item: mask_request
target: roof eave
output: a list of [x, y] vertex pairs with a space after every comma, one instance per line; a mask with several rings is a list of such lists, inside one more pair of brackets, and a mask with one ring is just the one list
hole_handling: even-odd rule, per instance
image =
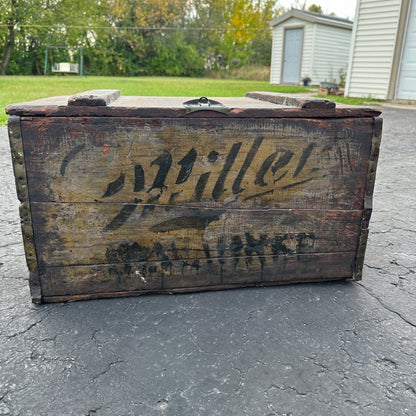
[[346, 20], [333, 19], [329, 16], [312, 15], [303, 11], [295, 9], [292, 9], [280, 16], [279, 16], [271, 21], [270, 24], [271, 27], [275, 27], [276, 25], [280, 24], [293, 17], [313, 23], [318, 23], [331, 26], [352, 30], [353, 24], [354, 23]]

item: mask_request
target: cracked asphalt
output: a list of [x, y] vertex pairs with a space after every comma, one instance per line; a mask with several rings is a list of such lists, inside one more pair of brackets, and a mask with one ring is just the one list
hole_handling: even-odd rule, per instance
[[82, 416], [131, 415], [207, 416], [338, 415], [416, 415], [416, 111], [383, 107], [384, 129], [374, 199], [374, 207], [362, 281], [296, 285], [179, 295], [158, 295], [35, 306], [30, 299], [14, 182], [6, 128], [0, 128], [0, 415], [78, 415]]

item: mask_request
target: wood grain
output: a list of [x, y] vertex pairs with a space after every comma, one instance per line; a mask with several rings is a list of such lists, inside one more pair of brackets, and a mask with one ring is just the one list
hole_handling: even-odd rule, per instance
[[126, 206], [121, 204], [58, 204], [34, 203], [32, 208], [36, 241], [36, 249], [40, 261], [49, 266], [127, 262], [139, 259], [149, 261], [155, 260], [163, 256], [167, 260], [178, 260], [191, 261], [195, 259], [205, 260], [227, 257], [301, 253], [308, 252], [318, 253], [352, 251], [356, 249], [361, 221], [361, 211], [272, 210], [212, 209], [188, 208], [169, 206], [130, 205], [132, 214], [118, 227], [108, 227]]
[[68, 106], [106, 106], [115, 101], [120, 97], [120, 90], [92, 90], [77, 94], [76, 94], [68, 98]]
[[83, 294], [98, 294], [141, 291], [149, 293], [155, 292], [187, 291], [189, 287], [195, 290], [205, 290], [211, 288], [220, 289], [232, 285], [236, 286], [281, 284], [295, 282], [338, 280], [347, 278], [351, 276], [354, 259], [354, 251], [344, 253], [288, 255], [284, 256], [267, 256], [251, 261], [245, 258], [226, 258], [211, 262], [190, 262], [185, 264], [181, 261], [175, 261], [168, 263], [160, 261], [150, 262], [140, 262], [114, 265], [110, 264], [86, 266], [52, 267], [45, 270], [42, 279], [42, 288], [44, 298], [55, 296], [65, 296], [69, 299]]
[[208, 119], [204, 120], [89, 118], [82, 119], [44, 118], [21, 123], [26, 140], [24, 146], [31, 202], [110, 202], [168, 204], [182, 204], [213, 207], [217, 206], [316, 209], [363, 209], [364, 186], [372, 137], [372, 119], [300, 120], [238, 120]]
[[309, 97], [305, 96], [295, 96], [288, 94], [277, 93], [267, 92], [250, 92], [246, 93], [245, 97], [249, 98], [253, 98], [259, 100], [266, 101], [282, 105], [290, 106], [305, 109], [334, 109], [336, 106], [335, 102], [327, 99]]

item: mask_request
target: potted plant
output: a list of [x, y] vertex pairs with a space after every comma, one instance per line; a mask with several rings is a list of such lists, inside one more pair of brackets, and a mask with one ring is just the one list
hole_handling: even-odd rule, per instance
[[308, 77], [306, 77], [302, 79], [303, 85], [305, 87], [307, 87], [311, 81], [312, 80]]

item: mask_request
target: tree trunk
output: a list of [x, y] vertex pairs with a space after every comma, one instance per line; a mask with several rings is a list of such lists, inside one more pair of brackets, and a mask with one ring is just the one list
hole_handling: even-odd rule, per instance
[[0, 70], [0, 75], [6, 75], [6, 71], [11, 54], [14, 44], [15, 35], [14, 31], [14, 27], [13, 25], [9, 25], [9, 40], [7, 44], [6, 49], [4, 53], [3, 59]]
[[41, 70], [39, 59], [36, 56], [35, 61], [36, 71], [37, 75], [43, 75], [43, 74]]

